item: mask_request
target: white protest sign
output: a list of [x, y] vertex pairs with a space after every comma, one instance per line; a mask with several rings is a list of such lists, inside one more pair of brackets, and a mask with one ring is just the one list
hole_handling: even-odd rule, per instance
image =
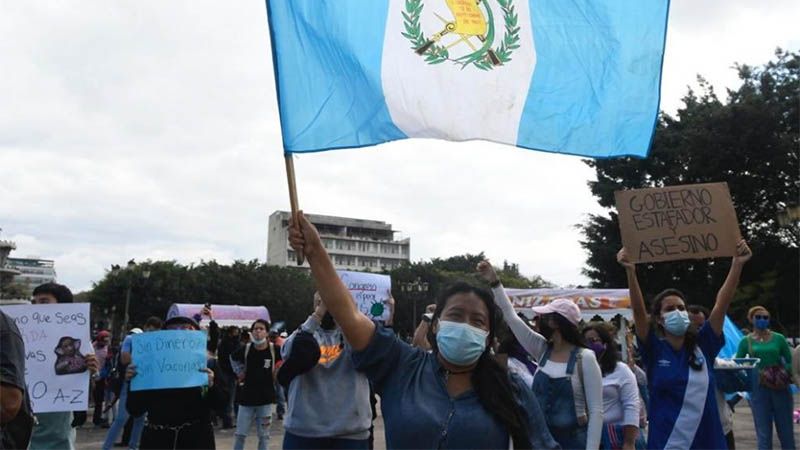
[[89, 373], [85, 360], [85, 355], [93, 352], [90, 336], [90, 316], [88, 303], [68, 304], [18, 305], [1, 306], [1, 309], [14, 320], [22, 335], [25, 347], [26, 383], [34, 413], [70, 411], [86, 411], [88, 407]]
[[338, 270], [338, 274], [351, 293], [360, 311], [372, 320], [388, 320], [390, 312], [388, 305], [391, 289], [391, 278], [387, 275], [368, 273], [346, 271]]

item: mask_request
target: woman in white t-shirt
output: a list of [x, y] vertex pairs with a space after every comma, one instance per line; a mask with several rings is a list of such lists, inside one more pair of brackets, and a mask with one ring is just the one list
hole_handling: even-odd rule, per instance
[[637, 447], [644, 448], [644, 444], [641, 440], [638, 446], [640, 415], [640, 401], [636, 377], [627, 364], [621, 362], [614, 335], [614, 326], [601, 322], [591, 322], [583, 328], [583, 335], [587, 345], [595, 352], [603, 377], [603, 416], [604, 422], [601, 449], [610, 450], [632, 450]]

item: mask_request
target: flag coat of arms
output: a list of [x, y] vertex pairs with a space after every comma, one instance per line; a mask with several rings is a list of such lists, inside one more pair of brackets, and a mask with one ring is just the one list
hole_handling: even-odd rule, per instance
[[319, 151], [366, 146], [407, 138], [433, 138], [459, 141], [482, 139], [530, 149], [594, 157], [645, 156], [649, 149], [657, 119], [669, 0], [267, 0], [267, 6], [284, 146], [287, 153]]

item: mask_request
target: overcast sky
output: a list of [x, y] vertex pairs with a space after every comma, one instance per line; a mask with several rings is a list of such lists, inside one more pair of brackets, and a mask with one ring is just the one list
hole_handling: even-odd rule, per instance
[[[0, 9], [0, 204], [0, 237], [16, 241], [18, 249], [12, 256], [36, 256], [55, 260], [59, 281], [78, 291], [90, 288], [110, 265], [130, 260], [173, 259], [186, 263], [204, 260], [266, 259], [267, 217], [273, 210], [289, 209], [264, 3], [256, 0], [225, 2], [203, 0], [115, 2], [99, 1], [4, 2]], [[586, 283], [581, 271], [586, 259], [575, 225], [585, 220], [587, 214], [602, 212], [586, 186], [595, 174], [576, 157], [537, 153], [489, 143], [456, 144], [415, 139], [366, 149], [329, 152], [300, 156], [295, 161], [301, 206], [308, 212], [388, 221], [412, 242], [412, 260], [484, 251], [496, 263], [517, 262], [526, 275], [538, 274], [559, 285]], [[760, 64], [770, 60], [776, 47], [800, 49], [800, 1], [707, 0], [696, 2], [672, 1], [662, 92], [662, 109], [672, 113], [699, 72], [721, 91], [738, 84], [733, 62]]]

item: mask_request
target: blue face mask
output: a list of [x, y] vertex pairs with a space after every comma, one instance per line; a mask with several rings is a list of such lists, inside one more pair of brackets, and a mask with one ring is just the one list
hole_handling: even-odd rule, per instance
[[690, 320], [686, 311], [674, 310], [663, 315], [665, 330], [669, 333], [676, 336], [684, 336], [690, 323]]
[[754, 326], [756, 329], [763, 330], [769, 328], [770, 324], [770, 319], [768, 318], [764, 319], [756, 318], [754, 321]]
[[452, 364], [460, 366], [468, 366], [476, 362], [484, 351], [486, 347], [486, 340], [488, 332], [464, 323], [445, 321], [440, 321], [438, 331], [436, 337], [437, 346], [440, 354], [444, 359]]

